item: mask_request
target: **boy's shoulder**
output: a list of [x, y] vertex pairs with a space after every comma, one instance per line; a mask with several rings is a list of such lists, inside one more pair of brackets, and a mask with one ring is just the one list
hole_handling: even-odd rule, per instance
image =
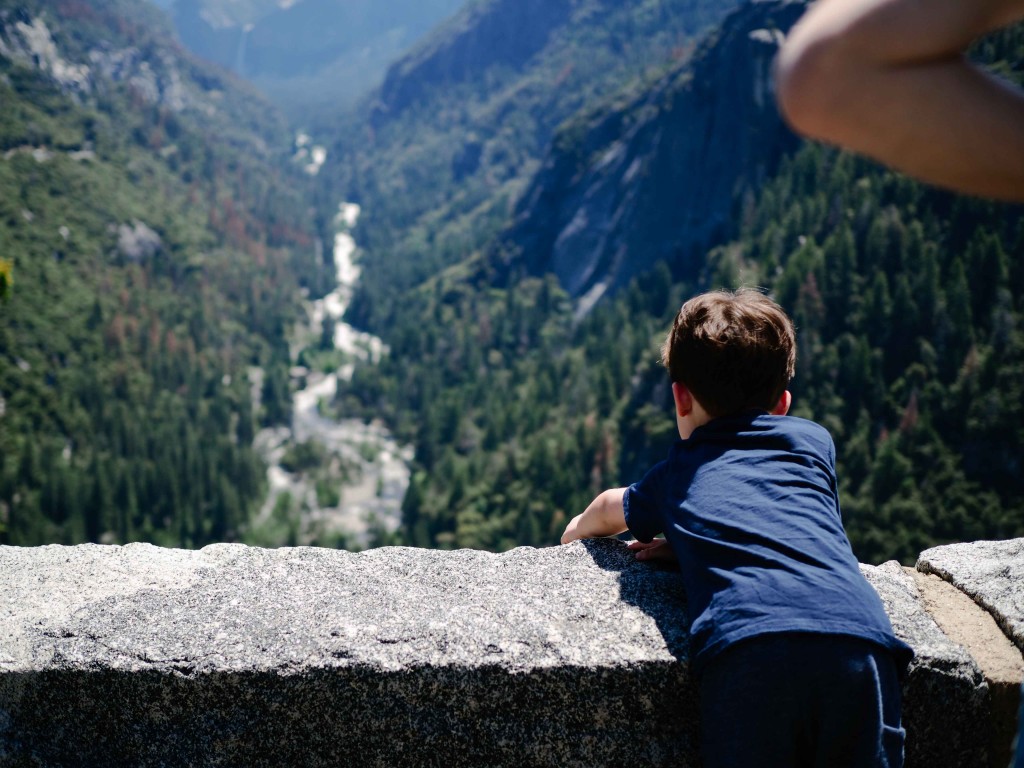
[[755, 440], [808, 440], [832, 446], [832, 437], [826, 428], [817, 422], [800, 417], [788, 415], [783, 416], [770, 414], [760, 411], [751, 411], [734, 415], [721, 417], [712, 420], [694, 432], [703, 438], [718, 439]]
[[819, 441], [829, 445], [834, 444], [831, 434], [823, 425], [809, 419], [788, 415], [783, 416], [769, 416], [765, 418], [779, 422], [779, 428], [792, 434], [801, 436], [811, 440]]
[[713, 455], [724, 450], [760, 449], [776, 453], [795, 453], [816, 456], [834, 466], [835, 456], [835, 446], [831, 435], [826, 428], [816, 422], [801, 417], [772, 415], [762, 412], [751, 412], [715, 419], [694, 432], [693, 436], [698, 438], [689, 446], [703, 454], [702, 446], [708, 446]]
[[814, 421], [800, 417], [787, 415], [783, 416], [767, 415], [763, 417], [769, 430], [780, 436], [782, 441], [789, 444], [792, 450], [813, 452], [827, 457], [830, 461], [834, 461], [835, 453], [835, 446], [831, 435], [825, 427]]

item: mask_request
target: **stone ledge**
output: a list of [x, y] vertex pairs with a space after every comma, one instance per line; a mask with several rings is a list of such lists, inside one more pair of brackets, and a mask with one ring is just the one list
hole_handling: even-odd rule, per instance
[[[271, 550], [219, 544], [197, 551], [162, 550], [148, 545], [0, 548], [0, 763], [5, 765], [182, 764], [207, 765], [348, 765], [543, 766], [696, 765], [695, 690], [688, 674], [682, 591], [672, 570], [637, 563], [618, 541], [602, 540], [545, 549], [522, 548], [501, 554], [392, 548], [356, 553], [306, 548]], [[947, 638], [927, 613], [911, 577], [892, 563], [863, 570], [884, 601], [897, 633], [918, 651], [905, 683], [908, 766], [961, 768], [987, 765], [989, 687], [970, 654]]]
[[1012, 762], [1011, 745], [1018, 726], [1019, 694], [1024, 673], [1024, 662], [1020, 652], [1002, 631], [992, 616], [956, 587], [935, 575], [910, 570], [926, 609], [949, 639], [965, 648], [978, 665], [989, 687], [990, 705], [990, 765], [1004, 768]]
[[990, 613], [1015, 645], [1024, 653], [1024, 539], [1000, 541], [984, 541], [935, 547], [922, 552], [916, 565], [919, 571], [937, 575], [957, 587]]

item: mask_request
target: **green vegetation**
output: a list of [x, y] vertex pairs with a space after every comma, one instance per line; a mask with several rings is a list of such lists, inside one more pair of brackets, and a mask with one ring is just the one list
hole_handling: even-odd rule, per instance
[[[494, 287], [469, 238], [441, 260], [462, 263], [422, 281], [420, 267], [389, 257], [404, 247], [393, 240], [374, 246], [365, 270], [370, 319], [392, 352], [380, 367], [358, 371], [348, 390], [339, 393], [339, 407], [384, 417], [401, 438], [415, 443], [417, 467], [404, 506], [404, 538], [417, 546], [505, 548], [554, 543], [568, 517], [582, 510], [598, 489], [635, 480], [664, 454], [675, 435], [666, 376], [656, 362], [659, 343], [682, 299], [706, 288], [759, 285], [769, 289], [796, 319], [800, 344], [794, 413], [823, 422], [836, 438], [847, 528], [856, 552], [866, 563], [895, 558], [910, 562], [923, 548], [943, 542], [1024, 535], [1024, 496], [1019, 461], [1024, 446], [1024, 217], [1020, 208], [961, 198], [930, 189], [843, 153], [805, 144], [743, 209], [740, 237], [709, 252], [701, 274], [677, 274], [665, 263], [577, 321], [571, 302], [550, 277], [521, 279], [506, 290]], [[1018, 79], [1024, 35], [1019, 28], [986, 40], [977, 53], [1005, 73]], [[380, 243], [377, 222], [388, 217], [390, 200], [373, 197], [360, 242]], [[465, 220], [445, 210], [423, 230], [423, 251]], [[414, 285], [384, 301], [376, 292], [383, 277], [392, 286]]]
[[290, 447], [280, 461], [281, 466], [287, 471], [292, 473], [309, 471], [323, 464], [327, 456], [325, 449], [317, 442], [313, 440], [304, 443], [300, 443]]
[[[699, 2], [576, 3], [579, 24], [555, 29], [548, 44], [519, 67], [482, 66], [452, 85], [427, 83], [400, 109], [331, 129], [369, 142], [335, 148], [328, 181], [315, 189], [287, 164], [288, 131], [261, 100], [227, 77], [173, 52], [160, 17], [125, 0], [74, 0], [57, 13], [40, 1], [14, 9], [0, 0], [0, 28], [16, 13], [44, 17], [64, 58], [85, 63], [103, 34], [114, 52], [133, 46], [154, 63], [158, 99], [132, 79], [96, 77], [87, 91], [65, 91], [40, 70], [0, 57], [0, 465], [0, 542], [15, 543], [146, 540], [185, 547], [242, 537], [266, 546], [309, 540], [307, 501], [283, 492], [254, 525], [265, 490], [264, 467], [252, 447], [256, 428], [289, 420], [289, 330], [299, 316], [298, 291], [325, 294], [332, 273], [317, 250], [341, 199], [357, 199], [364, 209], [356, 235], [368, 255], [350, 318], [381, 336], [391, 351], [378, 366], [360, 366], [330, 407], [342, 415], [381, 419], [417, 452], [400, 537], [373, 531], [376, 542], [495, 549], [554, 543], [566, 521], [602, 488], [632, 481], [661, 457], [675, 436], [667, 377], [656, 361], [658, 345], [682, 299], [705, 288], [761, 285], [772, 292], [797, 321], [800, 345], [794, 413], [823, 422], [836, 439], [847, 529], [861, 560], [912, 559], [923, 547], [947, 541], [1024, 535], [1024, 315], [1024, 213], [1019, 209], [939, 193], [840, 152], [804, 144], [740, 209], [738, 237], [711, 250], [699, 275], [664, 262], [581, 317], [554, 277], [524, 277], [495, 285], [495, 266], [483, 257], [546, 150], [576, 152], [573, 114], [635, 101], [653, 79], [690, 50], [693, 35], [726, 9]], [[342, 503], [338, 482], [355, 468], [330, 462], [321, 446], [309, 443], [288, 448], [283, 463], [309, 477], [320, 505]], [[1011, 30], [981, 43], [976, 53], [1008, 77], [1020, 79], [1024, 32]], [[330, 370], [345, 361], [330, 345], [331, 323], [297, 361], [314, 370]], [[162, 95], [172, 65], [190, 98], [173, 108]], [[312, 530], [319, 545], [345, 545], [343, 533]]]
[[[316, 226], [309, 214], [304, 179], [286, 164], [287, 129], [262, 102], [198, 64], [178, 56], [157, 13], [143, 5], [98, 1], [62, 4], [59, 14], [42, 2], [19, 7], [18, 13], [39, 15], [49, 27], [61, 56], [79, 63], [105, 39], [107, 52], [129, 45], [148, 54], [154, 81], [164, 87], [176, 77], [190, 106], [174, 106], [147, 93], [130, 79], [106, 79], [95, 64], [89, 91], [71, 93], [21, 60], [0, 59], [0, 276], [7, 299], [0, 303], [0, 513], [2, 542], [16, 544], [147, 541], [191, 547], [235, 538], [263, 497], [265, 468], [251, 446], [256, 427], [289, 418], [287, 330], [297, 317], [299, 283], [316, 290], [330, 276], [315, 257]], [[248, 367], [261, 366], [265, 372], [261, 412], [253, 412]]]
[[663, 456], [675, 434], [666, 375], [657, 363], [658, 344], [682, 298], [707, 288], [758, 285], [768, 288], [796, 319], [800, 344], [794, 413], [825, 423], [837, 442], [846, 524], [857, 554], [865, 561], [912, 560], [923, 548], [942, 542], [1024, 535], [1024, 497], [1018, 464], [1024, 445], [1024, 218], [1020, 210], [938, 193], [843, 154], [806, 145], [762, 192], [739, 239], [710, 253], [704, 274], [681, 282], [663, 265], [575, 325], [569, 300], [552, 280], [526, 280], [506, 291], [442, 279], [411, 295], [406, 323], [390, 328], [391, 356], [378, 368], [360, 370], [342, 402], [386, 417], [402, 438], [415, 442], [417, 470], [404, 505], [406, 539], [417, 546], [504, 548], [554, 543], [564, 523], [604, 487], [630, 482]]
[[0, 300], [6, 300], [13, 283], [13, 264], [8, 260], [4, 259], [0, 259]]

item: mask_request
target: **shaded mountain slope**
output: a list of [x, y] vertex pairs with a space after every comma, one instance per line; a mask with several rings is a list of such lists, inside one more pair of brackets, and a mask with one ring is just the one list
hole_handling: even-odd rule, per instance
[[424, 103], [441, 90], [480, 79], [483, 70], [505, 68], [520, 72], [531, 58], [543, 50], [556, 32], [570, 22], [576, 2], [572, 0], [521, 0], [515, 3], [504, 0], [484, 0], [467, 4], [445, 27], [391, 67], [381, 87], [375, 118], [378, 123], [394, 118], [414, 103]]
[[508, 269], [523, 266], [531, 274], [554, 273], [571, 296], [588, 294], [587, 307], [608, 290], [618, 289], [662, 259], [680, 276], [692, 275], [699, 266], [704, 249], [735, 232], [745, 203], [774, 170], [780, 158], [798, 143], [782, 122], [774, 104], [770, 68], [780, 40], [802, 12], [803, 4], [759, 3], [745, 6], [724, 23], [720, 33], [704, 44], [691, 63], [680, 66], [639, 99], [575, 119], [561, 129], [544, 164], [517, 205], [514, 223], [502, 238], [500, 255]]
[[364, 274], [364, 285], [352, 308], [352, 319], [382, 329], [395, 295], [474, 255], [505, 225], [510, 207], [539, 166], [557, 126], [581, 109], [606, 100], [614, 93], [639, 94], [674, 62], [689, 56], [697, 36], [719, 21], [734, 5], [724, 0], [558, 0], [546, 3], [488, 0], [470, 5], [392, 67], [368, 112], [359, 114], [339, 138], [325, 168], [339, 194], [357, 199], [364, 207], [361, 241], [374, 255]]

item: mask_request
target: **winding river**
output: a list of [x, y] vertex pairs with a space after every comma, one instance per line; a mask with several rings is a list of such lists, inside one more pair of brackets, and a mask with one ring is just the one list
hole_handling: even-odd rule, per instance
[[[351, 232], [358, 220], [360, 207], [350, 202], [339, 205], [333, 254], [336, 271], [336, 289], [322, 299], [307, 302], [307, 322], [296, 336], [304, 340], [319, 339], [327, 317], [334, 321], [333, 343], [345, 362], [331, 373], [314, 372], [295, 367], [291, 376], [301, 384], [293, 394], [292, 426], [260, 430], [255, 443], [268, 463], [268, 495], [252, 527], [266, 525], [279, 507], [281, 496], [287, 492], [298, 520], [298, 543], [307, 543], [340, 534], [351, 548], [365, 548], [373, 543], [375, 529], [393, 533], [401, 523], [401, 503], [409, 483], [413, 448], [399, 445], [382, 423], [326, 417], [320, 407], [333, 401], [340, 380], [350, 379], [357, 364], [375, 364], [387, 351], [381, 339], [353, 328], [342, 320], [361, 273], [354, 259], [356, 244]], [[327, 465], [312, 472], [288, 472], [280, 463], [290, 447], [312, 441], [321, 445], [327, 457]], [[335, 506], [322, 506], [317, 494], [315, 473], [321, 483], [331, 483], [341, 498]]]

